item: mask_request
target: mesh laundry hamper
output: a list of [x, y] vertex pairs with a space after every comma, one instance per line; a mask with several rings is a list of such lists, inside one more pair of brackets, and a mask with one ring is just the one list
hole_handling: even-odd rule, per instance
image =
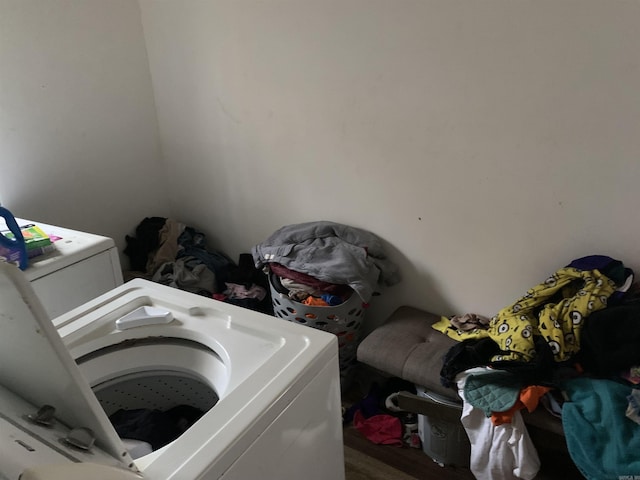
[[270, 277], [269, 281], [274, 312], [275, 316], [295, 323], [326, 331], [334, 334], [338, 337], [339, 353], [340, 376], [341, 390], [346, 390], [351, 383], [356, 363], [356, 353], [361, 334], [365, 310], [362, 300], [355, 292], [342, 304], [335, 306], [310, 306], [292, 300], [286, 295], [277, 291]]

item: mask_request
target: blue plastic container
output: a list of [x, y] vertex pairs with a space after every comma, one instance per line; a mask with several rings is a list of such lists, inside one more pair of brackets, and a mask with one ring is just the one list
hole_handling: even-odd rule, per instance
[[26, 244], [20, 228], [11, 212], [4, 207], [0, 207], [0, 217], [4, 218], [8, 228], [13, 234], [15, 238], [9, 238], [0, 232], [0, 258], [10, 263], [16, 263], [21, 270], [25, 270], [28, 266], [28, 258]]

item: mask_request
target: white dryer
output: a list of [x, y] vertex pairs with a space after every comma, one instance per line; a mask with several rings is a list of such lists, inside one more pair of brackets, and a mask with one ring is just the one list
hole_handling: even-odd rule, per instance
[[[337, 338], [333, 335], [287, 322], [280, 319], [140, 279], [133, 280], [51, 321], [21, 271], [14, 266], [0, 263], [0, 480], [39, 480], [65, 478], [179, 480], [212, 479], [239, 480], [262, 479], [344, 480], [344, 468]], [[181, 435], [149, 453], [137, 457], [112, 424], [115, 413], [126, 411], [164, 411], [183, 406], [203, 412]]]

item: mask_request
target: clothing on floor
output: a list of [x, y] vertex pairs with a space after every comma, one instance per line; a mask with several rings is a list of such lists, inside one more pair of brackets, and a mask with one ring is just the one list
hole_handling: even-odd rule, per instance
[[226, 288], [223, 293], [229, 298], [234, 299], [256, 299], [260, 301], [266, 297], [267, 293], [263, 287], [253, 284], [249, 288], [245, 285], [240, 285], [232, 283], [226, 282], [225, 284]]
[[177, 258], [179, 248], [178, 239], [186, 227], [185, 225], [171, 218], [167, 218], [163, 226], [158, 233], [159, 237], [159, 244], [153, 255], [149, 255], [146, 267], [146, 272], [156, 272], [159, 267], [165, 263], [172, 262]]
[[238, 265], [231, 265], [226, 268], [226, 276], [225, 289], [223, 293], [214, 293], [213, 298], [221, 301], [264, 313], [270, 315], [274, 314], [268, 282], [267, 278], [263, 272], [256, 269], [253, 263], [253, 259], [250, 253], [241, 253], [238, 258]]
[[401, 420], [397, 417], [389, 415], [379, 414], [366, 419], [359, 410], [355, 412], [353, 420], [354, 427], [362, 433], [367, 439], [376, 444], [393, 445], [402, 446], [404, 431]]
[[158, 247], [160, 242], [159, 233], [165, 223], [166, 218], [162, 217], [147, 217], [139, 223], [135, 230], [135, 236], [125, 235], [126, 247], [123, 253], [128, 256], [131, 269], [138, 272], [146, 272], [146, 268], [149, 257]]
[[[125, 278], [143, 278], [201, 295], [208, 296], [223, 291], [230, 271], [236, 265], [224, 253], [207, 248], [205, 234], [174, 219], [159, 217], [147, 217], [136, 227], [136, 237], [126, 236], [127, 246], [124, 252], [129, 256], [132, 272], [125, 272]], [[253, 259], [249, 254], [249, 259], [253, 269]]]
[[224, 291], [224, 284], [228, 279], [229, 271], [235, 267], [235, 263], [224, 253], [220, 251], [208, 248], [206, 244], [206, 238], [203, 233], [191, 227], [186, 227], [178, 239], [179, 249], [176, 259], [191, 257], [196, 260], [198, 264], [204, 264], [214, 274], [215, 282], [211, 293]]
[[166, 285], [186, 291], [206, 296], [210, 296], [214, 288], [215, 281], [215, 277], [212, 271], [207, 268], [204, 264], [199, 263], [191, 257], [184, 257], [175, 261], [166, 263], [160, 266], [151, 279], [154, 282]]

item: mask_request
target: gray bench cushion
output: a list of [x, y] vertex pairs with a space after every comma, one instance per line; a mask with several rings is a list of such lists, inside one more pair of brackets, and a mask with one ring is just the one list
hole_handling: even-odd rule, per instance
[[442, 317], [408, 306], [402, 306], [397, 309], [384, 324], [377, 328], [361, 341], [357, 350], [358, 361], [386, 373], [424, 387], [430, 391], [454, 400], [460, 400], [455, 390], [441, 386], [439, 377], [443, 362], [443, 357], [456, 342], [432, 328], [432, 324], [438, 321]]

